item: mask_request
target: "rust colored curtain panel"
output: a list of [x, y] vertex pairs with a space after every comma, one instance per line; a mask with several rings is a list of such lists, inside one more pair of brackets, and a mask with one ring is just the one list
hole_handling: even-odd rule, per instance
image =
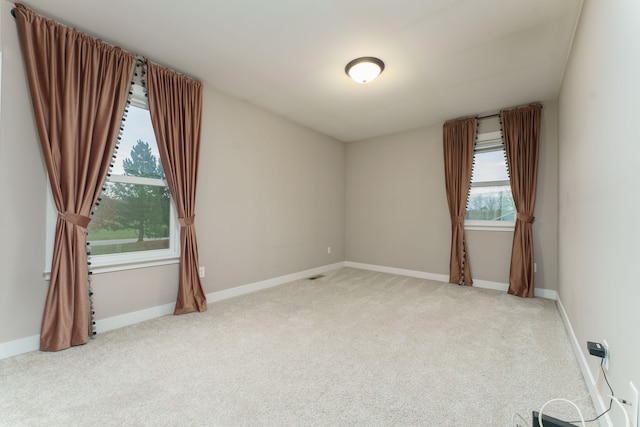
[[534, 247], [532, 227], [536, 195], [538, 162], [541, 104], [536, 104], [525, 107], [502, 111], [501, 114], [507, 163], [510, 173], [510, 184], [517, 213], [516, 217], [511, 258], [508, 293], [522, 297], [534, 297]]
[[147, 61], [147, 85], [150, 113], [162, 163], [170, 190], [174, 199], [180, 225], [180, 242], [181, 254], [178, 292], [174, 314], [182, 314], [197, 311], [206, 311], [207, 307], [206, 297], [203, 291], [199, 275], [198, 251], [194, 221], [195, 215], [196, 194], [201, 128], [202, 102], [202, 84], [198, 81]]
[[468, 254], [466, 246], [464, 227], [464, 219], [472, 172], [477, 124], [477, 119], [473, 117], [445, 122], [443, 129], [443, 140], [445, 179], [447, 198], [451, 220], [452, 234], [450, 262], [450, 275], [449, 282], [462, 285], [473, 285]]
[[86, 228], [90, 220], [90, 215], [109, 167], [127, 97], [134, 60], [133, 55], [38, 15], [22, 5], [16, 4], [15, 14], [39, 138], [55, 204], [58, 211], [50, 279], [41, 328], [40, 350], [55, 351], [86, 343], [90, 333], [87, 256], [86, 251]]

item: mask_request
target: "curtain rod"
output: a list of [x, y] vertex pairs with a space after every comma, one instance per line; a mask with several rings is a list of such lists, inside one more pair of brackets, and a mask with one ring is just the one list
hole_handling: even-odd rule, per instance
[[495, 117], [500, 117], [503, 110], [504, 111], [508, 111], [512, 110], [529, 106], [540, 105], [541, 105], [540, 102], [536, 102], [517, 107], [513, 107], [506, 109], [504, 109], [497, 113], [483, 116], [478, 116], [477, 119], [485, 119]]
[[478, 116], [477, 119], [485, 119], [495, 117], [499, 117], [500, 115], [500, 113], [496, 113], [494, 114], [482, 116]]
[[[184, 72], [180, 71], [168, 66], [158, 63], [143, 55], [135, 53], [132, 53], [136, 61], [140, 59], [147, 60], [151, 61], [158, 65], [171, 71], [182, 75], [192, 80], [202, 83], [200, 79]], [[68, 25], [62, 24], [50, 18], [38, 14], [35, 12], [33, 12], [40, 16], [56, 23], [56, 24], [71, 28], [76, 31], [81, 32], [88, 35], [88, 34], [81, 31]], [[95, 39], [103, 42], [112, 46], [116, 46], [115, 45], [108, 43], [103, 40], [96, 37], [97, 36], [89, 35], [91, 37]], [[16, 8], [12, 8], [10, 12], [13, 17], [16, 18], [15, 9]]]

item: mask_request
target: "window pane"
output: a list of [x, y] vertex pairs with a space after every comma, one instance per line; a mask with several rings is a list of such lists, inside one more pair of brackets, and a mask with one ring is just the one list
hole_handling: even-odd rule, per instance
[[475, 153], [474, 158], [475, 165], [473, 171], [472, 182], [504, 181], [509, 179], [507, 171], [506, 161], [504, 155], [504, 150], [498, 150], [489, 152]]
[[156, 141], [151, 122], [149, 111], [132, 105], [129, 105], [127, 117], [124, 123], [124, 128], [112, 170], [112, 174], [121, 175], [156, 178], [164, 179], [165, 178], [160, 159]]
[[100, 205], [96, 210], [89, 225], [87, 240], [91, 243], [92, 255], [113, 254], [118, 253], [164, 249], [169, 248], [170, 223], [170, 194], [167, 187], [135, 184], [113, 183], [107, 183], [101, 197]]
[[478, 187], [472, 187], [470, 192], [465, 219], [472, 220], [505, 221], [515, 221], [515, 216], [514, 214], [515, 210], [509, 184], [502, 186]]

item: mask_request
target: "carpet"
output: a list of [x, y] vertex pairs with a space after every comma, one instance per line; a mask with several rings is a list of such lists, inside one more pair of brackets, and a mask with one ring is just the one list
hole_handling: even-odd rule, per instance
[[[588, 393], [567, 333], [554, 300], [518, 298], [501, 292], [343, 267], [315, 280], [302, 280], [211, 304], [207, 312], [176, 316], [166, 316], [98, 335], [91, 343], [56, 353], [32, 352], [0, 361], [0, 426], [449, 426], [511, 426], [515, 412], [530, 420], [531, 413], [552, 397], [578, 398]], [[544, 412], [567, 421], [579, 418], [570, 405], [552, 404]], [[596, 415], [589, 399], [577, 402], [586, 419]]]

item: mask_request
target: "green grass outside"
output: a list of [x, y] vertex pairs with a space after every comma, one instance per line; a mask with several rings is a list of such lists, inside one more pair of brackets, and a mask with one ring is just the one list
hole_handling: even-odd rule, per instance
[[92, 230], [88, 232], [87, 239], [88, 241], [95, 240], [112, 240], [119, 239], [138, 238], [137, 233], [133, 230], [108, 230], [103, 229], [95, 231]]
[[167, 249], [169, 245], [169, 239], [164, 239], [160, 240], [155, 240], [139, 242], [111, 245], [100, 245], [91, 247], [91, 255], [98, 255], [119, 253], [145, 251], [163, 249]]

